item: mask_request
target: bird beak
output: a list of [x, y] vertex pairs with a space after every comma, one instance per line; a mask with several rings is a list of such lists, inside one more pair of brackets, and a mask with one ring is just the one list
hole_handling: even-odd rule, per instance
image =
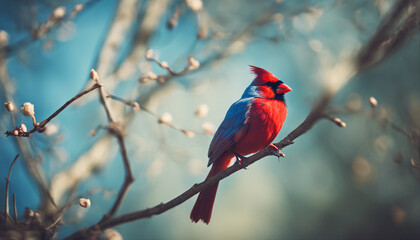
[[292, 91], [292, 89], [288, 86], [285, 84], [283, 83], [279, 85], [276, 90], [276, 94], [282, 94]]

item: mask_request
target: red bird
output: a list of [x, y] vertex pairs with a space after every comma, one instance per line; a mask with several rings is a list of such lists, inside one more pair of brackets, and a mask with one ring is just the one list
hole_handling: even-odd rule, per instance
[[[210, 178], [218, 173], [223, 171], [230, 165], [231, 161], [235, 155], [239, 162], [243, 156], [260, 151], [272, 143], [279, 132], [285, 120], [287, 113], [284, 97], [284, 94], [292, 90], [289, 87], [268, 71], [251, 65], [251, 71], [257, 76], [245, 90], [241, 98], [230, 107], [223, 121], [216, 132], [210, 145], [208, 155], [209, 159], [208, 166], [213, 165], [206, 179]], [[201, 191], [190, 215], [191, 220], [195, 222], [201, 220], [207, 224], [209, 223], [216, 194], [218, 183]]]

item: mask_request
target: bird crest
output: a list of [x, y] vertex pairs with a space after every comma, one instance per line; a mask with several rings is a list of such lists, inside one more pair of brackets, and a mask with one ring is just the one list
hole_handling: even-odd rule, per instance
[[251, 69], [251, 72], [255, 74], [256, 78], [254, 81], [254, 85], [261, 85], [268, 82], [275, 82], [279, 81], [279, 79], [273, 75], [273, 74], [262, 68], [257, 67], [255, 66], [249, 65]]

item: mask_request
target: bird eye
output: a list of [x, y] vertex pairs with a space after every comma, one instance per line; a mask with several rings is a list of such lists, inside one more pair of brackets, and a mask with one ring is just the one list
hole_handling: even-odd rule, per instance
[[268, 82], [263, 85], [265, 85], [270, 87], [274, 85], [273, 84], [272, 82]]

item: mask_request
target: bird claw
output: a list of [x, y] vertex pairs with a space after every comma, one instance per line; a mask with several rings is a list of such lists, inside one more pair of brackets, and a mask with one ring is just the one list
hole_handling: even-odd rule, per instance
[[270, 154], [274, 155], [278, 157], [279, 160], [280, 158], [281, 157], [285, 157], [285, 154], [282, 152], [281, 151], [275, 144], [271, 143], [268, 147], [268, 149], [270, 153]]
[[235, 156], [239, 165], [244, 169], [246, 170], [248, 169], [244, 166], [242, 161], [247, 159], [248, 158], [240, 154], [236, 153], [234, 153]]

